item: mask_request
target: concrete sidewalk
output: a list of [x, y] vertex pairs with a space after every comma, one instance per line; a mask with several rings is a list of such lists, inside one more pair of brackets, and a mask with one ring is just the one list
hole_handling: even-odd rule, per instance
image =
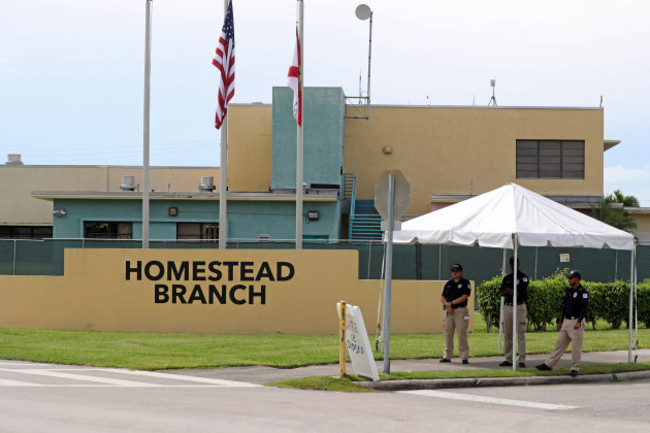
[[[383, 390], [449, 388], [485, 386], [510, 386], [561, 383], [581, 383], [650, 378], [650, 371], [639, 372], [618, 374], [615, 379], [612, 374], [598, 375], [583, 375], [573, 378], [567, 375], [559, 376], [542, 376], [523, 378], [485, 378], [441, 379], [366, 382], [361, 384], [374, 389]], [[314, 376], [339, 376], [339, 364], [329, 364], [286, 369], [270, 367], [244, 367], [217, 369], [164, 371], [170, 373], [177, 372], [181, 374], [254, 383], [263, 383]], [[455, 359], [450, 363], [440, 363], [438, 359], [404, 360], [391, 360], [391, 372], [470, 370], [499, 369], [510, 370], [513, 367], [501, 367], [497, 365], [505, 359], [501, 357], [488, 357], [470, 358], [467, 365], [461, 364], [459, 359]], [[613, 351], [609, 352], [587, 352], [582, 354], [582, 365], [597, 364], [624, 363], [628, 361], [628, 351]], [[547, 358], [548, 354], [528, 355], [526, 362], [528, 369], [533, 369]], [[635, 355], [638, 362], [650, 362], [650, 349], [632, 351], [633, 363]], [[570, 363], [571, 353], [566, 353], [556, 367], [568, 367]], [[379, 373], [383, 372], [383, 361], [376, 361]], [[349, 362], [346, 367], [347, 373], [355, 373]]]

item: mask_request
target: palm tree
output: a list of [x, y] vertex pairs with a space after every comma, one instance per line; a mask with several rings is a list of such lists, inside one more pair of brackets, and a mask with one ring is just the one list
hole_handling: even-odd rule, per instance
[[624, 207], [641, 207], [637, 198], [631, 195], [625, 196], [622, 191], [617, 189], [611, 194], [605, 197], [603, 200], [609, 203], [622, 203]]
[[595, 218], [616, 228], [627, 231], [631, 231], [636, 228], [636, 222], [628, 214], [624, 207], [639, 207], [639, 202], [637, 198], [631, 195], [625, 196], [620, 190], [616, 190], [611, 194], [604, 197], [596, 206], [592, 206], [592, 211]]

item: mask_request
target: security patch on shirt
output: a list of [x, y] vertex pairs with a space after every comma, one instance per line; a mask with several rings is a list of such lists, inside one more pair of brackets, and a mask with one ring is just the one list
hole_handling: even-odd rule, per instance
[[588, 293], [585, 292], [583, 295], [583, 299], [588, 299]]

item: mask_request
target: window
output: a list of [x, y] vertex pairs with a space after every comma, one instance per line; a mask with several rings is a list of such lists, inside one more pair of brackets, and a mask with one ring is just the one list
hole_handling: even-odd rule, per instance
[[52, 226], [0, 226], [0, 238], [9, 239], [39, 239], [52, 238], [53, 230]]
[[133, 231], [131, 222], [98, 222], [88, 221], [84, 223], [84, 238], [119, 239], [132, 239]]
[[516, 140], [516, 178], [543, 178], [566, 179], [584, 179], [584, 141], [570, 140]]
[[192, 239], [197, 240], [195, 239], [219, 240], [219, 223], [177, 223], [177, 239], [182, 240]]

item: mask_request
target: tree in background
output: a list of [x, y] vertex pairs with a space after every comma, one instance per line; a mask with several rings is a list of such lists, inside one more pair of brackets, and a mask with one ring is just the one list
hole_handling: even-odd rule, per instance
[[616, 190], [604, 198], [596, 206], [592, 206], [593, 216], [597, 219], [616, 228], [623, 230], [630, 231], [636, 227], [636, 223], [628, 214], [624, 207], [640, 207], [638, 199], [631, 195], [624, 195], [621, 190]]
[[613, 193], [603, 198], [605, 202], [612, 203], [622, 203], [624, 207], [641, 207], [637, 198], [631, 195], [624, 195], [621, 190], [615, 190]]

